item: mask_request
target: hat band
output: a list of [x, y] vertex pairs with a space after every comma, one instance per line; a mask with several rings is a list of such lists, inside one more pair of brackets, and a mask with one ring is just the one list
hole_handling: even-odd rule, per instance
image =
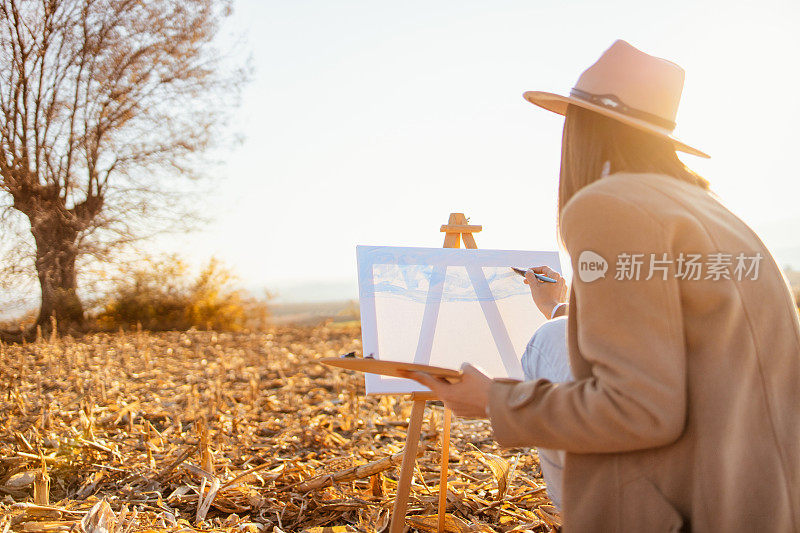
[[571, 88], [570, 95], [593, 104], [612, 110], [631, 117], [643, 120], [672, 131], [675, 127], [676, 123], [654, 114], [634, 108], [628, 106], [621, 101], [616, 95], [610, 94], [599, 95], [586, 92], [576, 88]]

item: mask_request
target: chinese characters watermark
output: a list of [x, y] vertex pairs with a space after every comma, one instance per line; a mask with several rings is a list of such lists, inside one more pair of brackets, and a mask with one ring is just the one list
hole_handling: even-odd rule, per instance
[[[707, 280], [717, 281], [722, 280], [758, 280], [760, 261], [765, 257], [759, 252], [747, 254], [742, 252], [735, 254], [718, 252], [706, 254], [681, 253], [673, 259], [666, 253], [622, 253], [618, 254], [613, 269], [615, 280], [643, 280], [675, 278], [688, 281]], [[590, 282], [604, 277], [609, 268], [608, 262], [599, 254], [588, 250], [581, 253], [578, 262], [578, 274], [582, 282]]]

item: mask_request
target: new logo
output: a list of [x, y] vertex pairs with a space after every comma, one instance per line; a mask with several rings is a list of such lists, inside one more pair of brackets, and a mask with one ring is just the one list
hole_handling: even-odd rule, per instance
[[596, 280], [600, 278], [604, 278], [608, 268], [608, 262], [601, 256], [593, 251], [585, 250], [580, 255], [578, 261], [578, 274], [581, 281], [588, 283]]

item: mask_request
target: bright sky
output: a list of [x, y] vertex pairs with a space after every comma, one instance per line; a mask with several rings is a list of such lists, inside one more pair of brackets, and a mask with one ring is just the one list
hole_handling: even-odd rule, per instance
[[684, 154], [680, 157], [708, 180], [727, 205], [759, 233], [781, 262], [800, 267], [800, 174], [796, 161], [800, 121], [800, 4], [796, 0], [747, 2], [535, 1], [411, 1], [237, 0], [233, 23], [245, 37], [255, 69], [253, 82], [246, 88], [236, 127], [246, 142], [226, 155], [216, 193], [209, 200], [212, 223], [198, 234], [172, 239], [168, 247], [201, 262], [214, 254], [236, 270], [247, 286], [284, 287], [294, 282], [356, 283], [355, 245], [442, 246], [439, 228], [451, 211], [462, 211], [485, 230], [476, 237], [481, 248], [555, 249], [556, 196], [563, 118], [525, 102], [521, 95], [526, 89], [567, 93], [579, 76], [618, 37], [648, 53], [674, 61], [687, 71], [675, 135], [712, 155], [710, 161]]

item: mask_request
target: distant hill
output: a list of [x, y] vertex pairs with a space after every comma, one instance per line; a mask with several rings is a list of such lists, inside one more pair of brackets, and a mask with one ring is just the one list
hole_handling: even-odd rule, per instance
[[358, 299], [358, 289], [356, 281], [318, 281], [310, 280], [302, 282], [282, 282], [271, 284], [267, 287], [261, 286], [247, 288], [252, 295], [258, 297], [263, 295], [266, 290], [272, 297], [271, 301], [277, 303], [318, 302], [337, 302]]
[[288, 303], [275, 303], [269, 305], [272, 322], [279, 325], [289, 324], [302, 325], [312, 325], [329, 320], [336, 322], [347, 322], [360, 320], [359, 303], [355, 300], [341, 300], [339, 301]]

